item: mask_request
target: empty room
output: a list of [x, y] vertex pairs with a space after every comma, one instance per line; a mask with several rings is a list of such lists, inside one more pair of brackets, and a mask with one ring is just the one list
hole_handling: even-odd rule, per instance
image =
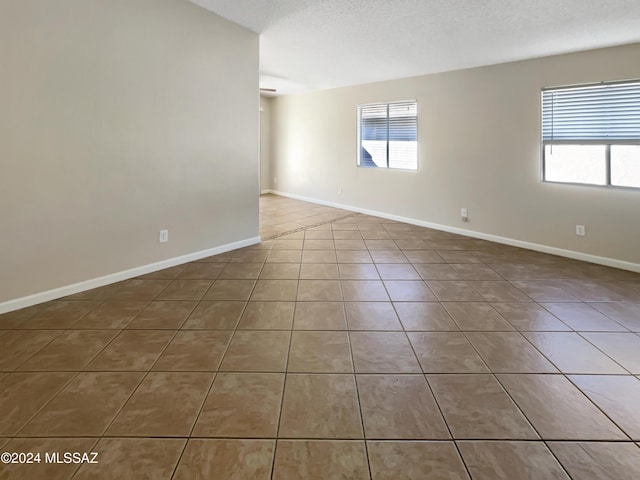
[[640, 3], [636, 0], [491, 0], [0, 0], [0, 480], [341, 480], [636, 480], [640, 478]]

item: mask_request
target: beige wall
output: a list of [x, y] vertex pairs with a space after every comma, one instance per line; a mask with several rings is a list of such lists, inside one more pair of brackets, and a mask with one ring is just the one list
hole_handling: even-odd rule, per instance
[[[0, 302], [155, 262], [258, 236], [258, 36], [184, 0], [1, 0], [0, 5], [0, 249]], [[169, 243], [158, 244], [159, 229], [169, 229]]]
[[271, 105], [272, 101], [270, 97], [260, 96], [260, 106], [261, 110], [260, 115], [260, 187], [261, 191], [267, 190], [271, 189], [270, 172], [271, 131]]
[[[276, 189], [280, 191], [474, 231], [640, 264], [640, 191], [542, 183], [540, 151], [540, 87], [634, 78], [640, 78], [640, 44], [627, 46], [324, 91], [279, 97], [273, 101], [272, 122], [272, 177], [278, 177]], [[356, 108], [359, 104], [418, 99], [419, 172], [356, 168]], [[576, 237], [575, 224], [586, 224], [587, 237]], [[470, 223], [461, 223], [460, 207], [469, 208]]]

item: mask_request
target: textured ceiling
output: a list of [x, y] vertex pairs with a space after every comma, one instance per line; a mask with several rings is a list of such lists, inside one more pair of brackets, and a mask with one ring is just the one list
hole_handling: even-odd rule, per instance
[[322, 89], [459, 69], [636, 42], [640, 42], [640, 0], [286, 0], [189, 0], [199, 5], [260, 34], [260, 86], [277, 89], [282, 94]]

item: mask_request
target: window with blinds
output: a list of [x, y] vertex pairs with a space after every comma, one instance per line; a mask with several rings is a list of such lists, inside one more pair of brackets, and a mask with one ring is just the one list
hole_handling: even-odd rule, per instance
[[583, 86], [542, 89], [543, 179], [547, 181], [640, 188], [640, 80]]
[[357, 165], [363, 167], [383, 168], [417, 170], [417, 101], [406, 101], [383, 104], [372, 104], [358, 106], [358, 150]]

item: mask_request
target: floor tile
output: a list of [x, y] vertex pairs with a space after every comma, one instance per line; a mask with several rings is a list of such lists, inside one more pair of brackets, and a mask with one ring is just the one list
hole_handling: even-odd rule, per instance
[[153, 367], [157, 371], [216, 371], [232, 336], [232, 331], [196, 331], [179, 331], [168, 346], [163, 352]]
[[293, 323], [295, 302], [252, 302], [247, 304], [237, 328], [241, 330], [291, 330]]
[[[6, 464], [0, 463], [0, 476], [3, 480], [18, 479], [41, 480], [68, 480], [79, 466], [76, 464], [63, 462], [65, 452], [78, 452], [82, 453], [95, 451], [92, 447], [97, 440], [90, 438], [16, 438], [9, 442], [4, 450], [10, 452], [39, 454], [39, 461], [31, 464]], [[60, 453], [60, 463], [47, 462], [46, 454]], [[95, 468], [99, 466], [94, 464], [90, 466]]]
[[394, 251], [375, 250], [371, 250], [369, 253], [375, 264], [394, 263], [394, 264], [401, 263], [409, 263], [409, 261], [404, 253], [398, 250]]
[[202, 299], [207, 300], [243, 301], [248, 300], [254, 286], [255, 282], [254, 280], [227, 280], [217, 279]]
[[408, 336], [424, 372], [429, 373], [488, 373], [489, 371], [482, 360], [462, 333], [456, 332], [409, 332]]
[[528, 332], [523, 335], [558, 368], [564, 373], [585, 374], [627, 374], [625, 370], [576, 333], [570, 332]]
[[336, 280], [300, 280], [297, 293], [297, 301], [316, 301], [323, 302], [342, 301], [342, 294], [340, 284], [340, 282]]
[[300, 279], [311, 280], [315, 279], [320, 280], [335, 280], [339, 278], [338, 265], [334, 263], [322, 263], [316, 264], [308, 263], [300, 264]]
[[629, 333], [583, 333], [582, 336], [597, 347], [623, 367], [633, 374], [640, 374], [640, 336]]
[[348, 336], [347, 332], [329, 331], [293, 331], [292, 336], [287, 372], [322, 373], [346, 373], [353, 372], [352, 362]]
[[334, 236], [331, 230], [331, 226], [332, 225], [328, 224], [329, 228], [326, 230], [322, 230], [315, 228], [310, 228], [305, 231], [305, 239], [333, 239]]
[[512, 332], [470, 332], [465, 335], [492, 371], [503, 373], [557, 373], [557, 369], [524, 338], [520, 333]]
[[348, 302], [344, 304], [345, 308], [347, 321], [349, 330], [402, 330], [402, 326], [399, 321], [392, 304], [388, 302]]
[[108, 301], [100, 305], [73, 325], [73, 329], [118, 329], [125, 328], [147, 305], [148, 301]]
[[0, 371], [12, 371], [22, 364], [61, 334], [62, 332], [58, 330], [15, 330], [6, 333], [0, 337]]
[[571, 480], [563, 469], [543, 442], [496, 442], [474, 441], [463, 441], [457, 443], [465, 463], [474, 480], [507, 480], [520, 479]]
[[575, 375], [568, 378], [579, 388], [611, 419], [634, 440], [640, 440], [640, 411], [637, 406], [640, 399], [640, 380], [632, 376], [582, 375]]
[[405, 334], [400, 332], [350, 332], [350, 338], [355, 369], [357, 373], [421, 373], [420, 367], [409, 342]]
[[211, 286], [213, 282], [209, 280], [187, 280], [179, 279], [173, 281], [157, 298], [160, 300], [201, 300], [202, 298]]
[[296, 479], [315, 480], [336, 479], [369, 480], [369, 472], [364, 443], [360, 441], [329, 441], [279, 440], [276, 449], [273, 478], [275, 480], [287, 480]]
[[181, 266], [185, 267], [178, 273], [177, 278], [195, 280], [215, 280], [219, 276], [225, 265], [217, 263], [194, 262]]
[[271, 250], [266, 260], [267, 263], [300, 263], [302, 256], [302, 250], [279, 250], [275, 249]]
[[303, 250], [304, 239], [290, 239], [280, 238], [275, 240], [273, 247], [274, 250]]
[[277, 432], [279, 414], [284, 384], [284, 374], [264, 373], [220, 373], [216, 377], [193, 432], [193, 436], [212, 437], [233, 437], [260, 438], [275, 437]]
[[112, 340], [117, 336], [118, 331], [108, 330], [68, 330], [63, 333], [18, 368], [23, 371], [79, 371], [86, 365]]
[[462, 279], [467, 280], [502, 280], [502, 277], [489, 267], [489, 266], [472, 263], [463, 263], [459, 264], [452, 264], [451, 266]]
[[335, 239], [334, 242], [336, 250], [363, 250], [363, 251], [367, 249], [366, 245], [363, 240], [359, 239]]
[[290, 332], [284, 331], [236, 331], [219, 370], [226, 371], [280, 372], [285, 371], [290, 338]]
[[636, 303], [622, 302], [608, 302], [606, 303], [591, 303], [590, 305], [597, 310], [634, 332], [640, 332], [640, 304]]
[[389, 297], [383, 283], [377, 280], [346, 280], [342, 282], [342, 289], [345, 302], [362, 302], [389, 301]]
[[261, 272], [264, 263], [230, 263], [225, 265], [217, 278], [224, 279], [257, 279]]
[[544, 440], [564, 439], [587, 440], [623, 440], [628, 438], [606, 417], [574, 386], [562, 375], [499, 375], [498, 378]]
[[439, 301], [484, 301], [483, 296], [478, 293], [472, 286], [470, 282], [462, 281], [426, 281], [427, 284], [433, 293], [437, 296]]
[[153, 301], [136, 317], [127, 326], [127, 328], [134, 329], [179, 329], [196, 306], [198, 302], [190, 301]]
[[99, 465], [82, 465], [73, 480], [117, 480], [127, 478], [134, 478], [138, 480], [170, 480], [176, 465], [186, 443], [185, 439], [168, 439], [158, 438], [154, 439], [136, 438], [102, 438], [92, 450], [99, 453], [98, 459]]
[[270, 480], [275, 441], [269, 440], [219, 440], [209, 439], [205, 440], [191, 439], [188, 443], [174, 476], [172, 480], [189, 480], [211, 478], [223, 480]]
[[504, 281], [475, 281], [471, 283], [475, 290], [483, 296], [486, 301], [491, 302], [526, 302], [531, 300], [529, 297], [508, 282]]
[[359, 410], [354, 375], [288, 374], [286, 379], [279, 434], [280, 438], [317, 438], [354, 439], [363, 438], [361, 420]]
[[143, 378], [143, 373], [121, 372], [85, 372], [79, 374], [20, 431], [19, 436], [98, 436], [102, 434]]
[[64, 298], [70, 300], [98, 300], [102, 301], [111, 299], [125, 284], [126, 281], [122, 281], [111, 284], [77, 293]]
[[468, 475], [453, 442], [414, 442], [368, 441], [367, 445], [371, 470], [372, 480], [421, 480], [427, 478], [431, 480], [469, 480]]
[[627, 332], [628, 330], [618, 323], [612, 320], [587, 304], [583, 303], [547, 303], [541, 304], [547, 309], [566, 324], [576, 331], [618, 331]]
[[511, 283], [532, 299], [538, 302], [574, 302], [579, 301], [579, 299], [564, 289], [558, 286], [549, 284], [548, 281], [535, 280], [533, 281], [528, 280], [526, 281], [512, 281]]
[[45, 304], [40, 304], [1, 314], [0, 315], [0, 328], [12, 329], [18, 327], [48, 306]]
[[111, 300], [125, 300], [150, 301], [156, 298], [171, 282], [170, 280], [155, 280], [133, 279], [125, 282], [123, 286], [114, 294]]
[[414, 264], [415, 269], [423, 280], [460, 280], [461, 278], [451, 266], [446, 264]]
[[123, 408], [107, 431], [109, 436], [157, 436], [162, 437], [177, 436], [184, 437], [189, 435], [213, 379], [213, 374], [209, 373], [163, 372], [153, 372], [148, 374], [136, 391]]
[[238, 323], [245, 306], [245, 302], [231, 301], [202, 301], [197, 306], [184, 324], [182, 328], [189, 329], [209, 329], [230, 330], [235, 328]]
[[98, 301], [62, 301], [52, 302], [29, 319], [21, 324], [21, 328], [36, 329], [66, 329], [71, 327], [100, 304]]
[[465, 331], [484, 330], [491, 330], [510, 331], [514, 329], [489, 303], [481, 302], [447, 302], [443, 304], [446, 309], [460, 329]]
[[420, 280], [421, 278], [411, 264], [378, 264], [376, 267], [380, 275], [383, 280]]
[[403, 252], [409, 261], [414, 264], [442, 264], [447, 262], [439, 255], [435, 251], [429, 250], [417, 250], [413, 251], [405, 251]]
[[298, 280], [258, 280], [251, 296], [251, 301], [295, 301], [298, 288]]
[[582, 443], [560, 442], [548, 442], [549, 447], [572, 477], [581, 480], [634, 480], [640, 477], [640, 448], [630, 443], [614, 443], [596, 442]]
[[263, 266], [259, 276], [260, 279], [298, 279], [300, 274], [300, 263], [268, 263]]
[[358, 375], [357, 384], [363, 419], [366, 439], [448, 439], [450, 436], [441, 414], [425, 379], [423, 375]]
[[506, 303], [493, 303], [492, 305], [516, 330], [523, 331], [568, 331], [571, 329], [541, 306], [535, 303], [515, 302], [510, 302]]
[[385, 280], [384, 284], [392, 301], [397, 302], [402, 302], [406, 301], [411, 302], [421, 302], [436, 301], [436, 298], [423, 281], [389, 281]]
[[175, 332], [167, 330], [125, 330], [118, 335], [98, 356], [85, 367], [86, 370], [121, 371], [145, 371], [151, 368], [161, 353], [173, 338]]
[[394, 306], [405, 330], [410, 331], [445, 331], [460, 330], [440, 303], [434, 302], [396, 302]]
[[373, 259], [368, 251], [336, 251], [337, 259], [337, 263], [342, 264], [362, 264], [373, 263]]
[[334, 264], [337, 263], [337, 258], [335, 250], [304, 250], [302, 253], [301, 263], [305, 264], [306, 263], [315, 264], [330, 263]]
[[333, 239], [305, 239], [304, 244], [304, 250], [330, 250], [335, 249], [335, 245]]
[[378, 270], [374, 264], [369, 264], [365, 263], [361, 264], [358, 263], [350, 264], [343, 263], [338, 265], [341, 280], [379, 280], [380, 276]]
[[369, 251], [391, 251], [398, 250], [397, 246], [393, 240], [377, 240], [369, 239], [364, 241]]
[[0, 379], [0, 418], [0, 435], [13, 436], [58, 392], [62, 389], [67, 382], [73, 377], [74, 373], [50, 373], [14, 373]]
[[233, 263], [237, 262], [244, 263], [258, 263], [265, 262], [268, 254], [268, 251], [252, 249], [240, 249], [234, 253], [230, 261]]
[[427, 378], [433, 390], [437, 401], [454, 438], [459, 439], [514, 439], [525, 440], [538, 438], [537, 434], [517, 407], [492, 375], [428, 375]]
[[346, 330], [345, 308], [343, 302], [298, 302], [296, 305], [293, 328], [297, 330]]
[[465, 251], [445, 250], [440, 246], [434, 242], [430, 242], [431, 246], [438, 249], [437, 252], [447, 263], [452, 264], [477, 264], [481, 263], [481, 262], [476, 255], [476, 253], [471, 251]]

